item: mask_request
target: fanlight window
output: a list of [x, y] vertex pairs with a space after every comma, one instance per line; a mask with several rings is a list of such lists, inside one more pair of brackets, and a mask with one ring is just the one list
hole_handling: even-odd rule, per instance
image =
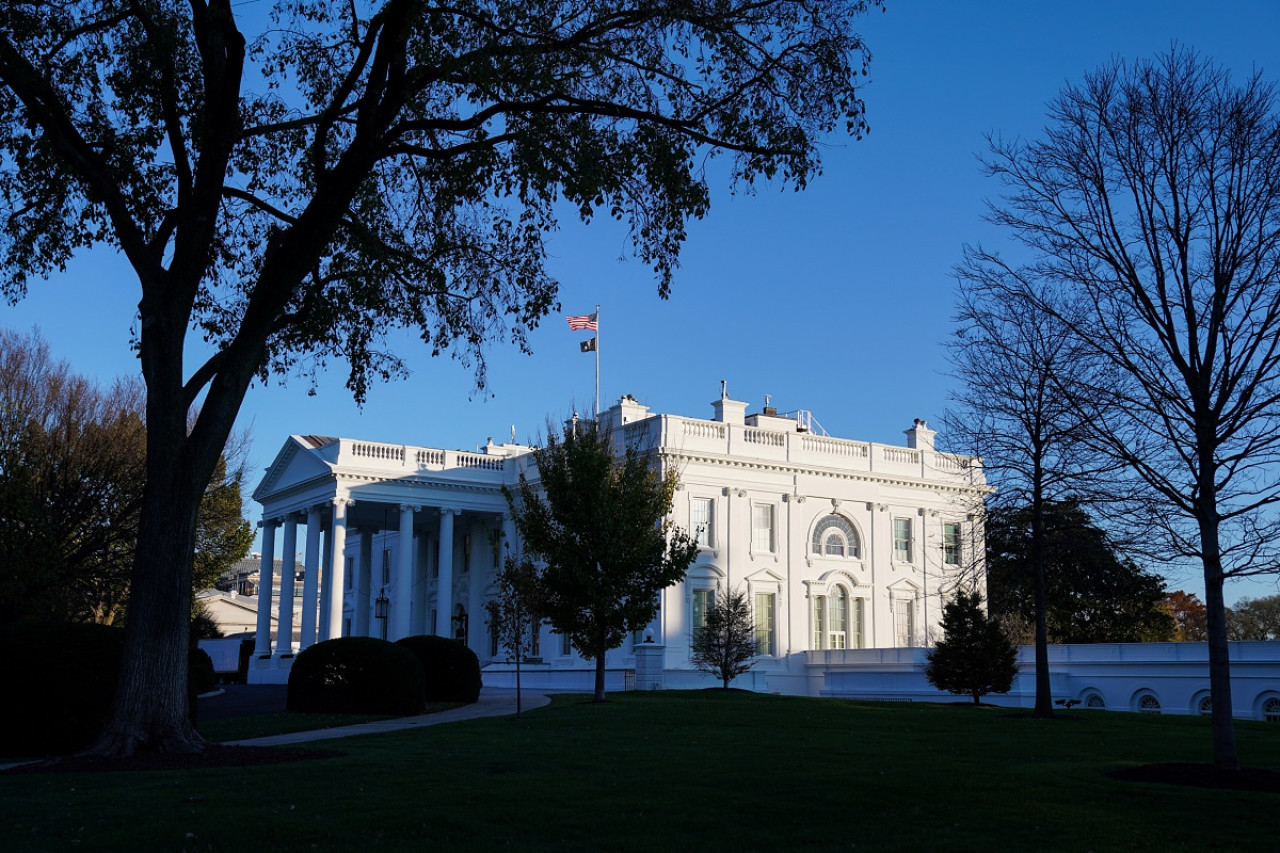
[[833, 514], [822, 519], [815, 528], [812, 543], [812, 552], [819, 555], [831, 557], [860, 558], [860, 541], [856, 530], [847, 519]]
[[1097, 693], [1090, 693], [1085, 700], [1085, 708], [1095, 708], [1100, 709], [1105, 708], [1105, 701], [1101, 695]]
[[1280, 698], [1270, 697], [1263, 704], [1262, 708], [1264, 722], [1280, 723]]
[[1161, 705], [1158, 697], [1150, 693], [1145, 693], [1138, 698], [1137, 708], [1139, 712], [1157, 714], [1161, 713]]

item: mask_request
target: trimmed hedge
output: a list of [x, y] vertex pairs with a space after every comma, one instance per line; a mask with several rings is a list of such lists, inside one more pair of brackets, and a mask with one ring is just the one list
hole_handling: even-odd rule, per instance
[[419, 635], [400, 639], [395, 643], [414, 654], [420, 662], [426, 679], [426, 699], [432, 701], [475, 703], [478, 699], [482, 684], [478, 656], [463, 643], [453, 639], [431, 635]]
[[13, 757], [72, 753], [90, 745], [103, 728], [111, 709], [123, 649], [124, 633], [122, 628], [93, 624], [32, 624], [7, 630], [0, 638], [0, 652], [7, 665], [5, 696], [0, 702], [0, 754]]
[[188, 658], [188, 685], [189, 691], [194, 697], [213, 691], [217, 685], [217, 677], [211, 657], [205, 650], [193, 646], [189, 651]]
[[423, 669], [414, 655], [393, 643], [370, 637], [344, 637], [324, 641], [308, 647], [295, 658], [289, 676], [286, 707], [289, 711], [309, 712], [411, 715], [422, 713], [426, 702]]

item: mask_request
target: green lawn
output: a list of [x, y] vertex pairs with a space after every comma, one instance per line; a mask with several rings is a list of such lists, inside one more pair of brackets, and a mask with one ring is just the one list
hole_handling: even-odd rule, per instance
[[[1104, 775], [1110, 769], [1151, 762], [1207, 760], [1209, 737], [1207, 719], [1074, 711], [1050, 723], [1001, 709], [894, 704], [886, 705], [701, 691], [616, 694], [602, 707], [568, 695], [518, 721], [503, 717], [322, 743], [348, 752], [346, 757], [275, 766], [177, 773], [55, 774], [0, 777], [0, 836], [9, 850], [633, 850], [660, 853], [688, 850], [897, 849], [1050, 850], [1273, 850], [1280, 835], [1280, 796], [1117, 782]], [[1280, 769], [1280, 726], [1241, 722], [1237, 727], [1242, 757], [1247, 765]]]

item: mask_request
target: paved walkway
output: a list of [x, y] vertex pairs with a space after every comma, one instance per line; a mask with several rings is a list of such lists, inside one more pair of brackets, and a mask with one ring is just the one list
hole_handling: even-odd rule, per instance
[[[478, 702], [458, 708], [431, 714], [317, 730], [226, 742], [226, 745], [251, 746], [276, 746], [415, 728], [478, 718], [512, 715], [516, 714], [516, 691], [511, 688], [483, 688]], [[545, 706], [550, 702], [549, 694], [526, 689], [521, 692], [521, 709], [526, 711]]]

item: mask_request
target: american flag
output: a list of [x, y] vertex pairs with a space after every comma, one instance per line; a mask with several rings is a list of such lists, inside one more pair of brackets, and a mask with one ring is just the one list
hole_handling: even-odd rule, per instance
[[597, 315], [594, 313], [589, 315], [575, 315], [566, 317], [569, 326], [572, 331], [590, 330], [594, 331], [598, 331]]

